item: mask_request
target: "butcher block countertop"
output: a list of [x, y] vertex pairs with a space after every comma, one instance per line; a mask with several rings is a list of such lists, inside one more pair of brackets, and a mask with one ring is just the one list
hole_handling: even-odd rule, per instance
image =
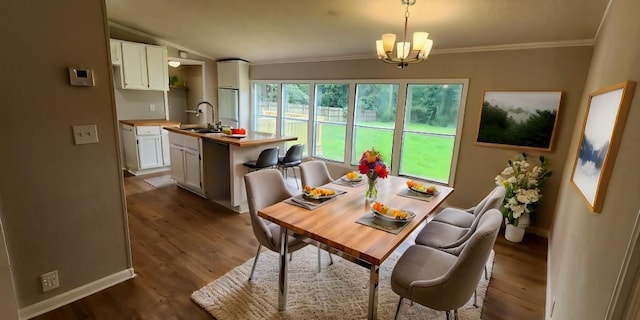
[[172, 127], [167, 127], [166, 130], [177, 133], [201, 138], [205, 141], [217, 142], [241, 147], [257, 146], [268, 143], [290, 141], [297, 140], [298, 138], [294, 136], [284, 136], [258, 132], [250, 132], [243, 138], [238, 138], [230, 137], [223, 133], [199, 133]]
[[149, 120], [120, 120], [120, 123], [132, 126], [152, 126], [173, 127], [180, 127], [181, 123], [177, 121], [172, 121], [161, 119], [151, 119]]

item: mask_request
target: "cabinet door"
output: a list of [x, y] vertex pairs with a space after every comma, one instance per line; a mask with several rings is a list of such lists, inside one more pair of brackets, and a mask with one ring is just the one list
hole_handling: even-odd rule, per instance
[[121, 41], [118, 40], [110, 39], [110, 47], [111, 61], [113, 65], [121, 65], [122, 61], [122, 52]]
[[168, 90], [168, 68], [166, 47], [146, 46], [146, 57], [148, 80], [148, 88], [152, 90]]
[[146, 54], [145, 45], [136, 43], [126, 42], [121, 42], [122, 50], [122, 59], [123, 77], [122, 85], [123, 89], [148, 89]]
[[154, 168], [163, 166], [161, 135], [156, 136], [140, 136], [137, 138], [138, 142], [138, 148], [139, 168], [142, 169]]
[[171, 163], [170, 148], [169, 138], [166, 130], [162, 129], [163, 134], [161, 139], [162, 145], [162, 151], [163, 165], [168, 167]]
[[239, 89], [239, 62], [235, 61], [222, 61], [217, 63], [218, 73], [218, 88], [228, 88]]
[[192, 188], [200, 190], [202, 189], [201, 182], [201, 177], [200, 156], [198, 151], [190, 149], [185, 148], [184, 151], [185, 170], [184, 175], [184, 184]]
[[123, 125], [121, 128], [122, 142], [123, 142], [125, 161], [125, 167], [130, 170], [135, 171], [139, 170], [138, 169], [137, 142], [136, 137], [134, 130], [136, 130], [131, 126]]
[[184, 151], [182, 147], [174, 145], [170, 145], [169, 151], [171, 159], [171, 176], [176, 182], [180, 183], [184, 183], [185, 179], [185, 174]]

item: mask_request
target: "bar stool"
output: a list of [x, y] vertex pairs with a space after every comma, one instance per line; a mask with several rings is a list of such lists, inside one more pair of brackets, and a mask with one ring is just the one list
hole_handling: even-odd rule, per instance
[[244, 166], [249, 168], [249, 171], [255, 171], [266, 168], [272, 168], [278, 166], [278, 159], [279, 147], [272, 147], [274, 148], [265, 149], [260, 152], [258, 159], [254, 161], [250, 161], [243, 163]]
[[290, 147], [284, 157], [278, 157], [278, 167], [282, 169], [282, 174], [285, 179], [287, 178], [287, 172], [289, 168], [292, 168], [297, 187], [299, 188], [298, 179], [296, 174], [295, 167], [299, 166], [302, 162], [303, 144], [295, 144]]

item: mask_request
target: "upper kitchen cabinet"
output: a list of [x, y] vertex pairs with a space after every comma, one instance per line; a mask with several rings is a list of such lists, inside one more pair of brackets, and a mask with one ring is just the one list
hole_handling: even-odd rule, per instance
[[248, 87], [249, 83], [249, 65], [246, 61], [242, 60], [227, 60], [225, 61], [220, 61], [217, 63], [218, 73], [218, 87], [220, 88], [243, 89], [243, 87]]
[[[165, 47], [149, 45], [125, 41], [117, 41], [119, 45], [112, 40], [111, 45], [112, 63], [120, 69], [116, 74], [122, 89], [146, 90], [151, 90], [168, 91], [168, 76], [167, 51]], [[114, 51], [118, 51], [119, 46], [121, 53], [121, 62], [120, 67], [113, 61], [116, 61]]]
[[111, 60], [112, 64], [117, 66], [121, 66], [122, 62], [122, 49], [121, 42], [120, 40], [110, 39], [110, 46]]

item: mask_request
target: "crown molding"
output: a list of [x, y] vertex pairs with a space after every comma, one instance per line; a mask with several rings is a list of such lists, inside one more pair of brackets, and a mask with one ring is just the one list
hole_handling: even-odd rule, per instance
[[210, 56], [201, 52], [196, 51], [191, 49], [175, 43], [158, 37], [129, 27], [113, 21], [109, 20], [108, 23], [110, 27], [114, 27], [128, 32], [139, 36], [149, 38], [155, 41], [160, 45], [169, 46], [181, 51], [185, 51], [199, 56], [205, 58], [215, 61], [219, 59]]

